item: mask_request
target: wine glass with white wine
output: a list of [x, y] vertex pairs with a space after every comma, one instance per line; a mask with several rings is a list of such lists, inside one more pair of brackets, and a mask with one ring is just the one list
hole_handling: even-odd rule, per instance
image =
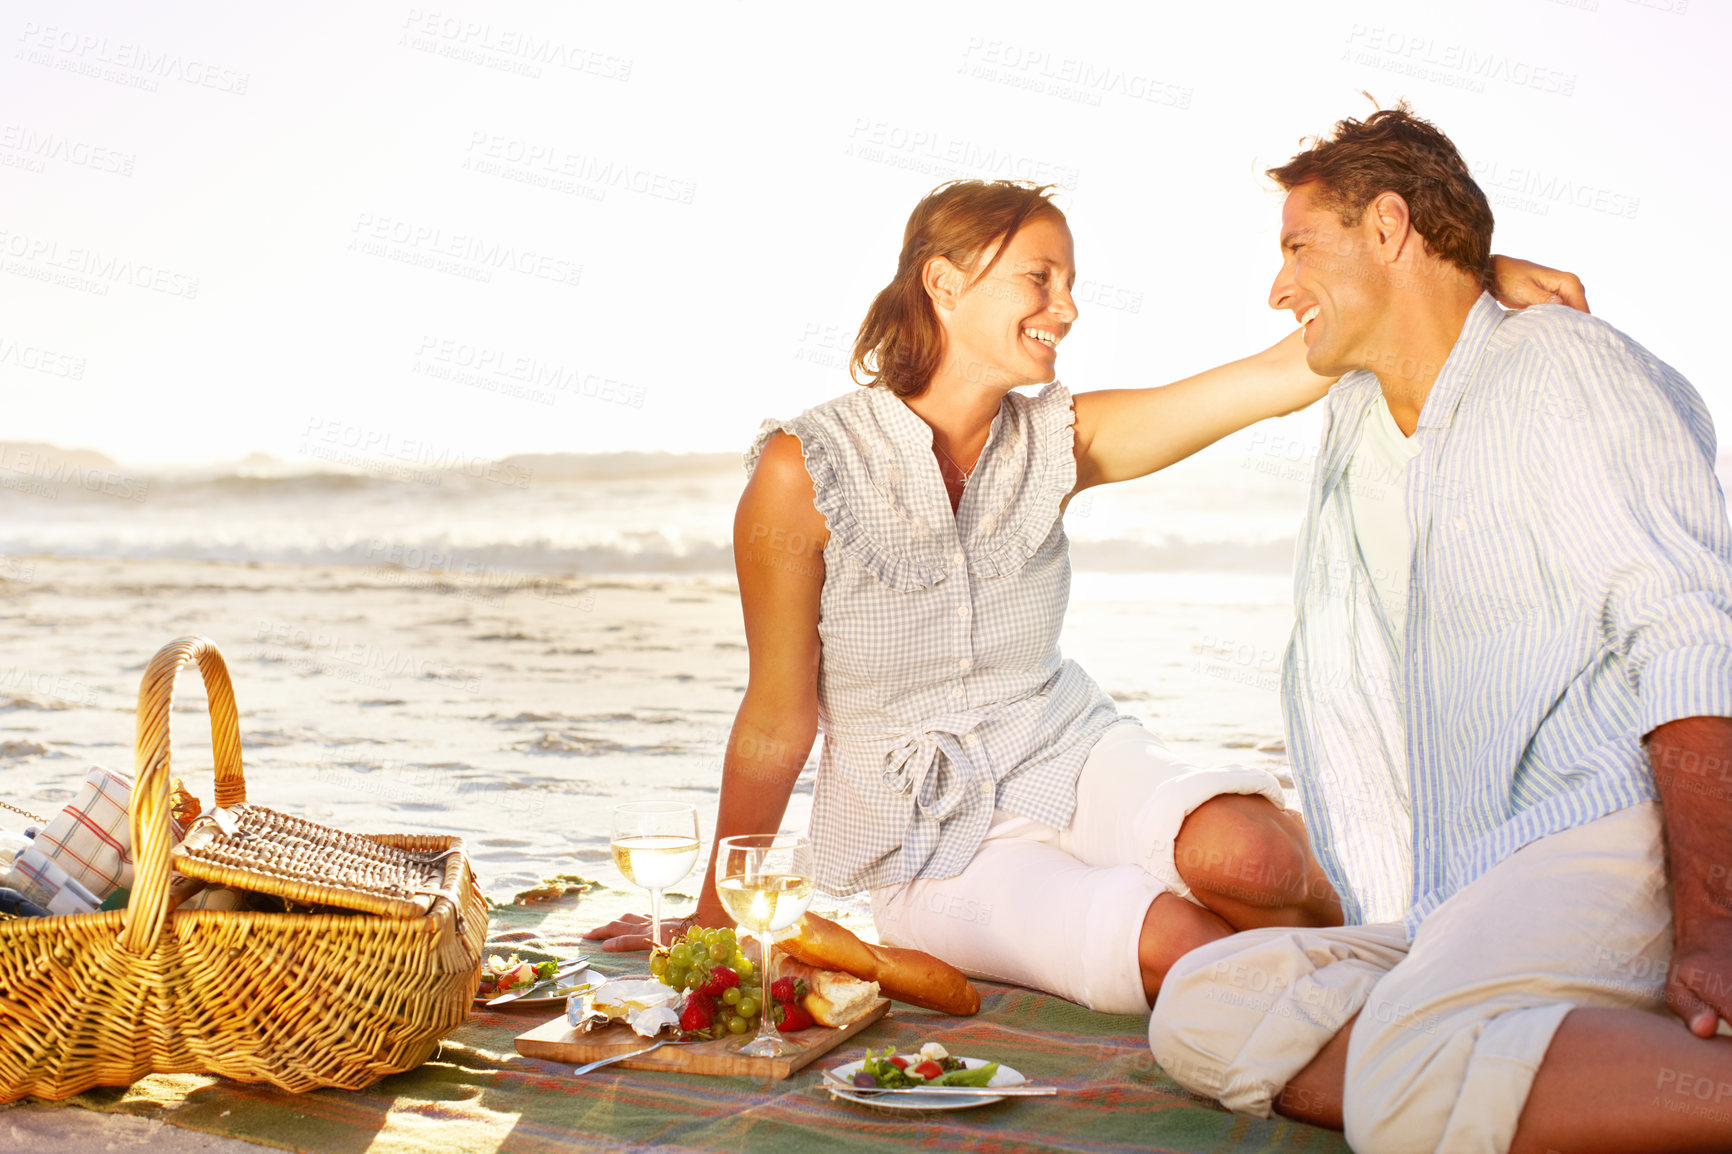
[[652, 951], [660, 945], [660, 908], [662, 891], [687, 877], [698, 859], [699, 835], [696, 806], [674, 802], [637, 802], [614, 806], [610, 846], [614, 863], [628, 881], [650, 891]]
[[[770, 968], [772, 934], [795, 923], [808, 908], [813, 890], [813, 864], [811, 843], [805, 836], [789, 834], [759, 834], [730, 837], [720, 841], [716, 865], [717, 893], [724, 908], [739, 925], [751, 931], [761, 943], [761, 975], [766, 991], [774, 978]], [[757, 1037], [732, 1043], [728, 1049], [752, 1057], [783, 1057], [806, 1048], [780, 1037], [766, 1001]]]

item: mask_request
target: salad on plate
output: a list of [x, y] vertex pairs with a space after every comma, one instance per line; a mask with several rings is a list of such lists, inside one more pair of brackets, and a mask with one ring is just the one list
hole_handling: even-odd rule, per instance
[[941, 1044], [928, 1041], [914, 1056], [899, 1055], [892, 1046], [879, 1054], [869, 1049], [850, 1080], [861, 1089], [901, 1089], [931, 1086], [988, 1087], [1001, 1068], [995, 1060], [974, 1065], [949, 1054]]
[[539, 982], [553, 978], [560, 966], [557, 961], [533, 962], [521, 960], [514, 952], [509, 958], [496, 954], [490, 955], [483, 960], [479, 985], [475, 995], [476, 999], [488, 999], [532, 986]]

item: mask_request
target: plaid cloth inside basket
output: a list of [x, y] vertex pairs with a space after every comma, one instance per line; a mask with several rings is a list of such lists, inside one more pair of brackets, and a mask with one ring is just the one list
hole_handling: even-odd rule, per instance
[[94, 895], [53, 861], [32, 846], [21, 853], [15, 863], [16, 872], [13, 876], [20, 886], [18, 892], [28, 900], [45, 908], [49, 915], [88, 913], [96, 909], [102, 899]]
[[73, 801], [36, 836], [35, 847], [101, 901], [118, 888], [131, 885], [134, 874], [128, 820], [131, 786], [128, 778], [100, 766], [92, 766]]

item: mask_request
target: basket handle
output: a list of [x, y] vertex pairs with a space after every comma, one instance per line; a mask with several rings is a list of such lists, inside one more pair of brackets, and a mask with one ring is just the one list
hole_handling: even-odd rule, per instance
[[168, 914], [171, 842], [170, 719], [175, 681], [188, 662], [196, 659], [207, 691], [216, 779], [215, 806], [224, 807], [246, 802], [237, 706], [226, 663], [213, 641], [203, 637], [189, 636], [176, 639], [158, 651], [147, 666], [139, 690], [135, 747], [135, 774], [129, 820], [135, 863], [135, 883], [127, 907], [120, 944], [134, 955], [150, 952]]

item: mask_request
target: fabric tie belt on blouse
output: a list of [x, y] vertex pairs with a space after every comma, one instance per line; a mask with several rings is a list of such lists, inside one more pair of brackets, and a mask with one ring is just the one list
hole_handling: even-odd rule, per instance
[[[924, 720], [903, 731], [863, 727], [839, 727], [825, 731], [827, 741], [831, 736], [847, 741], [870, 742], [885, 750], [881, 779], [893, 793], [912, 796], [913, 805], [902, 846], [902, 862], [908, 879], [917, 874], [937, 849], [941, 824], [957, 813], [972, 792], [984, 785], [996, 794], [996, 781], [987, 765], [977, 763], [964, 748], [962, 739], [991, 715], [986, 712], [962, 712]], [[993, 809], [991, 801], [981, 809], [988, 822]], [[940, 771], [941, 762], [947, 762], [953, 771], [948, 777]]]

